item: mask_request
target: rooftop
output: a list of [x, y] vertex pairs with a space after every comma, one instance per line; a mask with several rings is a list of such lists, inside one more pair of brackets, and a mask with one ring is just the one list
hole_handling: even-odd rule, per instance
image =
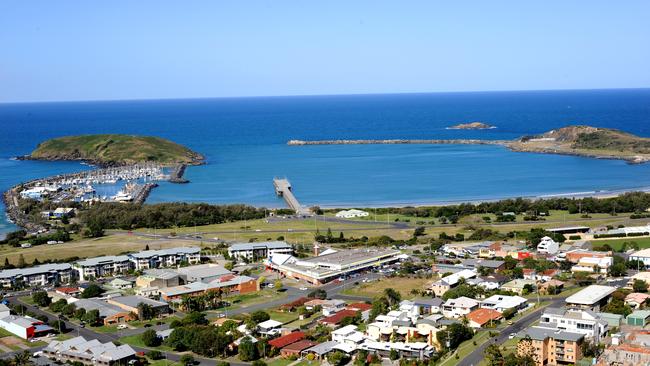
[[324, 323], [333, 324], [339, 324], [344, 319], [348, 317], [355, 317], [358, 313], [358, 311], [354, 310], [349, 310], [345, 309], [347, 310], [342, 310], [332, 315], [321, 320], [320, 321]]
[[498, 320], [502, 318], [502, 314], [495, 310], [484, 308], [480, 308], [469, 313], [467, 316], [469, 320], [481, 325], [485, 324], [491, 320]]
[[293, 332], [283, 336], [274, 339], [269, 341], [268, 344], [273, 347], [278, 348], [282, 348], [306, 338], [306, 333], [299, 331], [296, 332]]
[[71, 269], [71, 265], [66, 263], [54, 263], [50, 264], [45, 264], [32, 267], [11, 269], [4, 270], [0, 271], [0, 278], [12, 278], [22, 276], [27, 276], [40, 274], [52, 272], [65, 271]]
[[204, 264], [200, 265], [186, 267], [182, 267], [176, 270], [179, 273], [185, 275], [189, 278], [192, 278], [196, 280], [202, 280], [209, 277], [216, 277], [233, 273], [222, 266], [214, 264]]
[[566, 299], [566, 303], [570, 304], [591, 305], [596, 303], [605, 298], [613, 293], [616, 289], [615, 287], [599, 285], [590, 285], [584, 289], [572, 295]]
[[167, 306], [167, 303], [150, 299], [148, 298], [136, 295], [130, 296], [122, 296], [111, 298], [110, 301], [134, 308], [137, 308], [140, 303], [146, 304], [156, 308], [156, 307]]
[[200, 253], [200, 247], [177, 247], [175, 248], [164, 249], [158, 250], [150, 250], [142, 251], [137, 253], [129, 254], [129, 256], [138, 259], [143, 259], [150, 258], [158, 256], [183, 255], [192, 254], [196, 254]]
[[318, 343], [308, 340], [301, 340], [297, 342], [296, 342], [284, 347], [283, 350], [288, 351], [292, 351], [299, 352], [312, 347], [318, 344]]
[[128, 256], [124, 255], [118, 256], [106, 256], [91, 258], [83, 260], [77, 261], [75, 265], [82, 266], [95, 266], [103, 264], [109, 264], [129, 261]]
[[572, 341], [578, 341], [586, 336], [584, 334], [578, 333], [570, 332], [556, 328], [549, 328], [543, 327], [533, 326], [529, 328], [524, 330], [519, 334], [523, 337], [528, 336], [534, 340], [544, 340], [547, 338], [552, 338], [557, 340]]
[[267, 241], [263, 242], [243, 243], [237, 243], [230, 245], [228, 249], [231, 251], [249, 250], [258, 249], [291, 249], [292, 247], [291, 245], [283, 241]]

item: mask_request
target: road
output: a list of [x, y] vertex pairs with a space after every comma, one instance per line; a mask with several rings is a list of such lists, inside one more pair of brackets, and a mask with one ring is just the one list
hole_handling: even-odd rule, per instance
[[565, 297], [554, 298], [542, 297], [539, 301], [551, 301], [551, 303], [536, 309], [518, 320], [512, 325], [510, 325], [498, 330], [499, 334], [495, 337], [479, 346], [471, 353], [463, 359], [459, 361], [458, 366], [477, 366], [484, 358], [484, 350], [491, 344], [502, 344], [507, 341], [510, 334], [519, 332], [528, 327], [536, 321], [539, 320], [541, 315], [545, 308], [550, 307], [562, 307], [564, 304]]

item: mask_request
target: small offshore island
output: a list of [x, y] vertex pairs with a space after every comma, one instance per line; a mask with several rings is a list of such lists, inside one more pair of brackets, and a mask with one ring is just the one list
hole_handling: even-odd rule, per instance
[[447, 129], [454, 130], [458, 129], [459, 130], [473, 130], [494, 129], [498, 127], [492, 125], [480, 122], [470, 122], [472, 123], [468, 123], [458, 124], [453, 126], [447, 127]]
[[650, 161], [650, 138], [641, 137], [615, 129], [592, 127], [593, 126], [575, 125], [549, 131], [540, 135], [524, 136], [515, 140], [448, 139], [409, 139], [371, 140], [290, 140], [287, 144], [291, 146], [314, 145], [376, 144], [461, 144], [484, 145], [502, 145], [513, 151], [522, 152], [542, 153], [579, 156], [603, 159], [618, 159], [627, 161], [631, 163], [644, 163]]

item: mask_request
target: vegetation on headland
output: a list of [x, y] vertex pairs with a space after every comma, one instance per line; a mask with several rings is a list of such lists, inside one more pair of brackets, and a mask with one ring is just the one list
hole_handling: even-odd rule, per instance
[[80, 160], [103, 166], [127, 165], [137, 163], [150, 162], [162, 164], [198, 164], [203, 160], [203, 156], [186, 147], [163, 138], [150, 136], [141, 136], [118, 134], [98, 134], [94, 135], [88, 135], [68, 136], [50, 139], [39, 144], [35, 150], [25, 158], [37, 160]]
[[[626, 160], [633, 163], [640, 163], [650, 161], [650, 138], [639, 137], [616, 129], [581, 126], [569, 126], [547, 132], [540, 135], [524, 136], [515, 140], [448, 139], [424, 139], [358, 140], [317, 140], [313, 141], [297, 140], [291, 140], [286, 144], [295, 146], [310, 145], [365, 144], [459, 144], [502, 145], [513, 151], [583, 156], [587, 157]], [[457, 127], [464, 125], [459, 125], [452, 128], [469, 129]]]

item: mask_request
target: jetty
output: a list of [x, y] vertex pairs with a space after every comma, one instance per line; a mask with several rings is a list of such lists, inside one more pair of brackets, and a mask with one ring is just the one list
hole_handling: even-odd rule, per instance
[[291, 184], [288, 179], [284, 178], [277, 178], [277, 177], [272, 180], [274, 185], [276, 194], [284, 199], [287, 204], [291, 209], [295, 211], [297, 215], [302, 216], [306, 216], [311, 215], [310, 209], [300, 204], [300, 203], [292, 192], [292, 188]]
[[172, 170], [170, 174], [169, 182], [174, 183], [184, 184], [185, 183], [189, 183], [189, 180], [183, 178], [184, 173], [186, 168], [186, 164], [182, 164], [175, 166]]

